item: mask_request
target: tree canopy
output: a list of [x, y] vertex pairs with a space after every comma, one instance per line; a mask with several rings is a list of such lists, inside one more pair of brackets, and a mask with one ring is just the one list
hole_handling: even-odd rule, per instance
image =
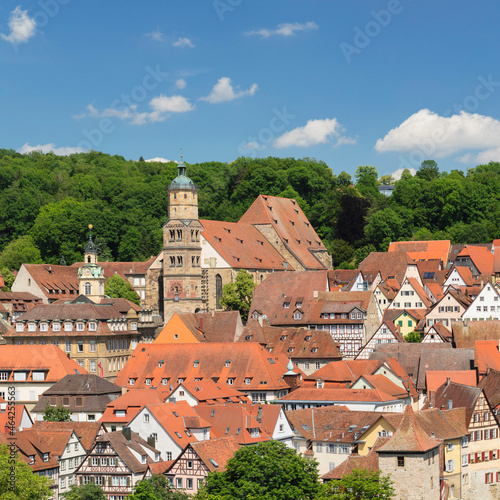
[[105, 294], [110, 297], [117, 298], [124, 298], [138, 305], [140, 304], [140, 300], [138, 295], [132, 288], [129, 282], [117, 274], [116, 274], [106, 281], [105, 286]]
[[328, 482], [326, 498], [334, 500], [369, 500], [373, 499], [382, 500], [390, 500], [394, 498], [394, 493], [393, 482], [389, 476], [383, 476], [380, 470], [356, 469], [351, 473], [347, 474], [337, 481]]
[[228, 462], [225, 471], [210, 473], [207, 477], [205, 486], [196, 495], [197, 500], [223, 500], [246, 499], [273, 500], [314, 500], [322, 496], [323, 488], [319, 481], [316, 462], [305, 458], [281, 442], [270, 441], [240, 448]]
[[[379, 251], [387, 248], [388, 242], [403, 239], [417, 239], [421, 233], [428, 239], [449, 239], [454, 243], [490, 242], [500, 236], [500, 163], [493, 162], [463, 171], [441, 172], [433, 159], [424, 160], [414, 176], [407, 168], [396, 182], [392, 196], [386, 197], [378, 192], [379, 182], [392, 181], [390, 174], [379, 176], [376, 166], [359, 166], [354, 174], [355, 184], [349, 174], [311, 158], [241, 158], [229, 163], [207, 162], [188, 165], [188, 175], [199, 188], [199, 216], [206, 219], [237, 221], [260, 194], [295, 198], [317, 232], [330, 249], [338, 245], [342, 260], [334, 263], [347, 262], [345, 242], [355, 250], [372, 244]], [[21, 154], [12, 150], [0, 149], [0, 266], [17, 271], [21, 262], [59, 264], [63, 256], [68, 265], [81, 261], [89, 224], [93, 224], [100, 260], [142, 261], [158, 254], [162, 247], [162, 227], [168, 217], [168, 200], [166, 188], [177, 174], [177, 164], [128, 160], [94, 151], [61, 156], [36, 152]]]
[[67, 422], [71, 421], [71, 416], [72, 412], [69, 409], [62, 406], [51, 406], [48, 402], [43, 413], [43, 421], [60, 422]]
[[[45, 500], [51, 497], [52, 493], [50, 486], [52, 482], [48, 477], [40, 476], [34, 473], [29, 465], [16, 457], [12, 463], [9, 447], [1, 443], [0, 448], [0, 500]], [[16, 478], [14, 482], [10, 482], [12, 478]]]
[[187, 500], [192, 497], [183, 491], [179, 491], [172, 488], [163, 474], [154, 474], [152, 477], [139, 481], [136, 486], [133, 494], [128, 496], [128, 500]]
[[223, 286], [222, 295], [220, 301], [220, 305], [228, 310], [237, 310], [239, 311], [243, 321], [247, 320], [254, 290], [256, 285], [251, 274], [244, 270], [240, 270], [237, 275], [235, 281], [227, 284]]
[[63, 500], [107, 500], [107, 497], [100, 486], [92, 483], [90, 483], [83, 485], [72, 485], [69, 491], [62, 495]]

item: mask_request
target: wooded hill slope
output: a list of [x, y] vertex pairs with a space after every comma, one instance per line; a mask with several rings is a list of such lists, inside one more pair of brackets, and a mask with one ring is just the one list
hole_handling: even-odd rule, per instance
[[[378, 173], [373, 166], [358, 167], [354, 178], [314, 159], [270, 158], [240, 158], [230, 163], [208, 162], [188, 165], [188, 175], [199, 188], [199, 218], [237, 221], [259, 194], [282, 196], [296, 199], [333, 255], [335, 265], [355, 265], [371, 251], [386, 249], [389, 242], [401, 239], [449, 239], [457, 243], [487, 242], [500, 237], [500, 162], [477, 166], [466, 173], [458, 171], [440, 173], [434, 161], [424, 162], [414, 178], [407, 170], [396, 184], [393, 195], [388, 198], [378, 193]], [[82, 259], [82, 246], [87, 241], [89, 224], [100, 248], [100, 260], [143, 261], [161, 250], [162, 226], [167, 220], [167, 198], [166, 187], [177, 174], [177, 164], [126, 160], [122, 157], [93, 152], [60, 156], [35, 152], [24, 155], [11, 150], [0, 150], [0, 268], [17, 269], [22, 262], [60, 263], [62, 256], [68, 265]]]

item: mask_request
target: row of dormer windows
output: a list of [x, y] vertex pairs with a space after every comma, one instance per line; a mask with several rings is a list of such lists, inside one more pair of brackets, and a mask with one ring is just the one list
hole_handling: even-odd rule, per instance
[[[61, 326], [63, 326], [64, 331], [73, 331], [73, 321], [64, 321], [66, 322], [53, 321], [51, 324], [53, 332], [61, 331]], [[38, 325], [41, 332], [47, 332], [49, 329], [49, 322], [27, 322], [27, 332], [35, 332]], [[85, 322], [78, 321], [75, 325], [75, 331], [85, 331]], [[88, 331], [97, 331], [97, 322], [91, 320], [88, 324]], [[16, 325], [16, 332], [22, 332], [26, 329], [24, 323], [18, 322]]]

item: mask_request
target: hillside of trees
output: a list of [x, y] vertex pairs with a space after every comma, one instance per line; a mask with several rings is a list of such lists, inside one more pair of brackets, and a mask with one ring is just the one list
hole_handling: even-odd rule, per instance
[[[440, 172], [435, 162], [426, 160], [414, 176], [407, 170], [395, 184], [394, 194], [390, 198], [379, 194], [377, 185], [393, 181], [387, 176], [380, 179], [374, 166], [359, 166], [353, 180], [348, 173], [334, 171], [323, 162], [308, 158], [299, 159], [270, 157], [260, 159], [240, 158], [230, 163], [209, 162], [188, 165], [188, 174], [199, 188], [199, 218], [237, 221], [259, 194], [263, 194], [295, 198], [333, 255], [335, 266], [354, 266], [372, 250], [386, 250], [390, 241], [402, 240], [449, 239], [456, 243], [488, 242], [500, 237], [500, 162], [480, 165], [467, 171]], [[71, 263], [82, 260], [82, 248], [88, 237], [88, 224], [94, 225], [92, 231], [100, 250], [100, 260], [143, 261], [161, 250], [162, 226], [167, 220], [167, 186], [177, 174], [177, 164], [126, 160], [122, 157], [93, 152], [59, 156], [34, 152], [22, 155], [12, 150], [0, 149], [0, 269], [18, 269], [22, 262]]]

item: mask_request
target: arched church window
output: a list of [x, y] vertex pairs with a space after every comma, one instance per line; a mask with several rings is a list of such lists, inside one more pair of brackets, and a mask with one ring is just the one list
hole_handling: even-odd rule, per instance
[[177, 241], [181, 241], [182, 239], [182, 230], [179, 230], [178, 228], [177, 233]]
[[222, 294], [222, 278], [218, 273], [215, 277], [216, 298], [216, 308], [220, 310], [220, 301]]
[[84, 291], [85, 295], [90, 295], [91, 293], [91, 284], [88, 282], [86, 282], [84, 287]]

